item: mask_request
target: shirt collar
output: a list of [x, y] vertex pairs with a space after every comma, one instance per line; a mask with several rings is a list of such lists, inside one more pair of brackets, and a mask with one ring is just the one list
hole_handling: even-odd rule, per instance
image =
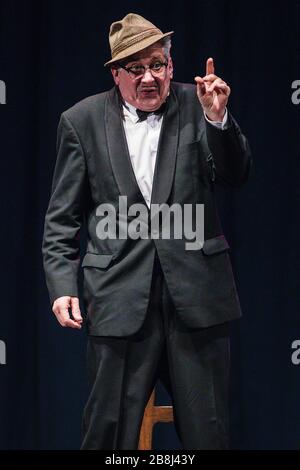
[[136, 108], [124, 100], [123, 105], [122, 103], [124, 116], [130, 119], [133, 123], [137, 123], [139, 120], [139, 118], [136, 112]]
[[[125, 118], [129, 118], [133, 123], [137, 123], [139, 121], [139, 117], [137, 114], [136, 109], [135, 107], [124, 100], [123, 101], [122, 105], [123, 107], [123, 113]], [[153, 120], [157, 120], [161, 119], [162, 116], [158, 114], [150, 113], [149, 115]], [[168, 95], [169, 97], [169, 92]]]

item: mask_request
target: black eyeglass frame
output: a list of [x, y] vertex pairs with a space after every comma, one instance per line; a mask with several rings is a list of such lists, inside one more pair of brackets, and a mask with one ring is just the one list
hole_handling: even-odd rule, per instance
[[[167, 67], [168, 65], [168, 61], [167, 59], [164, 63], [158, 60], [153, 63], [154, 64], [148, 65], [140, 65], [140, 66], [144, 71], [141, 73], [134, 73], [131, 69], [135, 67], [136, 67], [136, 65], [130, 66], [132, 67], [127, 67], [123, 65], [120, 63], [117, 64], [117, 67], [119, 67], [125, 70], [131, 77], [136, 79], [137, 78], [143, 77], [147, 70], [149, 69], [151, 74], [153, 75], [152, 71], [153, 72], [155, 77], [155, 72], [158, 74], [162, 71], [162, 67]], [[153, 67], [159, 63], [161, 67], [156, 72]]]

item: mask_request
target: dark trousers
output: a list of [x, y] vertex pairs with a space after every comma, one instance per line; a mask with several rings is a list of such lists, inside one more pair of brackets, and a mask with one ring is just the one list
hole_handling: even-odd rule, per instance
[[154, 265], [150, 300], [146, 318], [141, 329], [132, 336], [123, 338], [89, 336], [88, 341], [87, 360], [90, 385], [90, 394], [83, 414], [83, 440], [81, 449], [104, 449], [108, 450], [137, 449], [141, 424], [145, 407], [157, 379], [161, 380], [169, 393], [173, 402], [175, 425], [184, 449], [226, 449], [228, 445], [228, 409], [229, 345], [228, 324], [224, 324], [202, 329], [191, 329], [184, 326], [177, 317], [157, 256]]

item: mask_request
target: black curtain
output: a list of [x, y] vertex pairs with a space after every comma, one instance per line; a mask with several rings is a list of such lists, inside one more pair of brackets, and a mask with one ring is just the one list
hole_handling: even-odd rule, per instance
[[[195, 74], [204, 75], [206, 57], [214, 57], [217, 74], [231, 85], [230, 109], [249, 139], [254, 159], [250, 181], [241, 189], [217, 191], [225, 233], [231, 246], [231, 256], [244, 315], [241, 320], [232, 324], [231, 413], [232, 447], [236, 449], [300, 449], [300, 368], [292, 363], [292, 342], [300, 338], [299, 265], [298, 235], [299, 231], [299, 121], [300, 107], [292, 96], [292, 82], [300, 80], [299, 59], [299, 30], [300, 2], [289, 0], [285, 2], [221, 0], [174, 1], [158, 0], [101, 2], [94, 0], [81, 2], [0, 0], [0, 100], [1, 230], [1, 289], [0, 340], [7, 348], [0, 365], [0, 449], [77, 449], [79, 445], [81, 415], [86, 395], [85, 354], [85, 333], [61, 328], [51, 311], [42, 268], [41, 247], [44, 217], [48, 202], [55, 159], [56, 130], [60, 113], [84, 97], [106, 90], [113, 85], [110, 74], [102, 65], [110, 56], [108, 41], [109, 25], [129, 12], [139, 13], [158, 25], [163, 31], [175, 30], [172, 49], [176, 81], [193, 82]], [[175, 433], [170, 427], [156, 428], [155, 448], [174, 448], [177, 444]]]

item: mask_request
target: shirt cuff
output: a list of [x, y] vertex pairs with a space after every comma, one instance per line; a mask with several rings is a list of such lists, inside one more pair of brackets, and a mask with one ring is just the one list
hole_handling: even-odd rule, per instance
[[225, 113], [222, 121], [212, 121], [207, 117], [205, 113], [204, 114], [206, 121], [208, 122], [215, 127], [219, 129], [224, 130], [228, 128], [228, 112], [226, 107], [225, 112]]

